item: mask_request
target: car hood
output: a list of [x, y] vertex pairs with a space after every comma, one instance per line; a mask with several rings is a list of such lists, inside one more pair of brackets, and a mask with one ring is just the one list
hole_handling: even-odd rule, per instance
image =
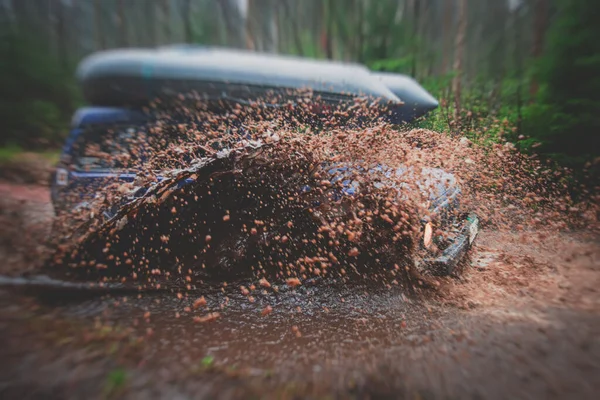
[[336, 166], [325, 168], [333, 183], [341, 181], [344, 193], [352, 195], [360, 188], [360, 182], [353, 178], [358, 174], [362, 174], [366, 173], [374, 177], [376, 181], [375, 186], [380, 188], [383, 187], [390, 187], [395, 188], [402, 192], [418, 190], [435, 206], [440, 200], [455, 192], [460, 190], [455, 175], [438, 168], [430, 168], [426, 167], [419, 169], [413, 167], [401, 166], [396, 168], [392, 168], [384, 165], [379, 165], [367, 170], [362, 167], [351, 165], [336, 165]]
[[[383, 165], [379, 165], [369, 168], [354, 164], [321, 164], [320, 169], [321, 175], [333, 184], [339, 183], [334, 194], [338, 199], [344, 196], [353, 196], [360, 192], [362, 183], [358, 177], [367, 175], [372, 177], [376, 187], [389, 187], [397, 189], [401, 197], [408, 198], [408, 193], [418, 190], [429, 202], [429, 209], [435, 212], [447, 207], [452, 203], [456, 203], [461, 192], [456, 178], [453, 174], [438, 168], [418, 168], [403, 166], [394, 168]], [[121, 207], [128, 203], [156, 192], [157, 188], [167, 186], [175, 190], [196, 182], [192, 176], [201, 177], [201, 166], [206, 161], [199, 161], [199, 165], [195, 165], [185, 170], [172, 170], [160, 177], [154, 182], [138, 187], [134, 187], [118, 204], [114, 204], [107, 216], [111, 217], [116, 214]], [[298, 187], [299, 192], [306, 192], [314, 190], [311, 186]], [[219, 158], [228, 158], [230, 153], [226, 151]], [[135, 180], [133, 176], [127, 175], [129, 183]], [[81, 173], [79, 179], [85, 180], [86, 173]], [[120, 175], [115, 173], [114, 178], [122, 180]], [[102, 179], [109, 178], [108, 174], [103, 174]], [[261, 147], [263, 144], [257, 144], [256, 148]], [[91, 174], [90, 180], [95, 179]]]

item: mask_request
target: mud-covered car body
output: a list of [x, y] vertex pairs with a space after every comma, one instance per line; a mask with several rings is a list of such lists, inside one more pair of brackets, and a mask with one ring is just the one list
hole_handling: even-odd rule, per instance
[[[86, 140], [94, 140], [94, 135], [88, 132], [96, 132], [100, 135], [107, 130], [118, 130], [124, 135], [132, 134], [142, 126], [149, 122], [149, 117], [141, 112], [118, 108], [91, 107], [80, 109], [74, 116], [69, 137], [64, 146], [60, 161], [51, 185], [51, 192], [53, 204], [57, 213], [86, 206], [95, 198], [102, 198], [105, 194], [102, 188], [110, 182], [132, 183], [137, 179], [135, 171], [100, 165], [94, 157], [88, 157], [79, 150]], [[432, 168], [424, 168], [413, 179], [428, 198], [431, 205], [429, 214], [437, 217], [437, 223], [445, 233], [446, 239], [439, 238], [438, 247], [444, 246], [433, 258], [427, 258], [427, 239], [422, 240], [420, 247], [425, 256], [420, 258], [420, 262], [426, 262], [435, 273], [446, 274], [451, 273], [473, 242], [478, 231], [478, 221], [475, 215], [459, 215], [455, 212], [460, 205], [461, 189], [453, 175], [440, 169]], [[350, 177], [359, 167], [352, 165], [321, 165], [322, 174], [328, 177], [332, 183], [341, 183], [337, 197], [355, 196], [359, 184]], [[121, 207], [152, 192], [152, 184], [147, 184], [136, 188], [118, 202], [104, 209], [104, 218], [109, 221]], [[389, 177], [416, 174], [411, 168], [401, 167], [394, 169], [381, 165], [372, 170], [359, 172]], [[433, 231], [429, 216], [420, 219], [425, 237]], [[193, 183], [194, 179], [186, 177], [169, 183], [174, 187], [180, 188]], [[297, 187], [298, 192], [310, 191], [311, 187]], [[397, 188], [401, 194], [410, 188]], [[164, 177], [159, 176], [154, 186], [162, 181]]]
[[147, 118], [143, 113], [120, 108], [96, 107], [80, 108], [72, 117], [70, 132], [63, 146], [59, 162], [54, 176], [51, 183], [51, 197], [54, 208], [57, 213], [76, 207], [83, 202], [91, 200], [90, 197], [100, 192], [107, 178], [117, 178], [126, 182], [132, 182], [135, 177], [135, 173], [124, 172], [116, 174], [114, 170], [96, 165], [89, 165], [90, 160], [78, 151], [78, 141], [86, 140], [85, 135], [92, 130], [97, 130], [101, 134], [107, 130], [120, 127], [127, 129], [140, 126], [146, 122]]

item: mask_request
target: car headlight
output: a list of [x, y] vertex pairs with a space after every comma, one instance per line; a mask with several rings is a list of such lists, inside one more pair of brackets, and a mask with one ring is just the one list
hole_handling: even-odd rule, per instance
[[66, 169], [62, 168], [57, 168], [56, 173], [56, 184], [60, 186], [66, 186], [68, 183], [68, 172]]
[[431, 222], [427, 222], [424, 229], [423, 239], [423, 243], [425, 247], [425, 248], [429, 249], [431, 247], [433, 234], [433, 228]]

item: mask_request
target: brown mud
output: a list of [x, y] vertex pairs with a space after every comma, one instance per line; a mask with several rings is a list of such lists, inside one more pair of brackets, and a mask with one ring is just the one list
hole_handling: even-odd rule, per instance
[[[562, 233], [552, 230], [498, 231], [490, 227], [481, 233], [460, 278], [445, 278], [436, 294], [411, 298], [398, 288], [356, 283], [343, 285], [332, 281], [306, 282], [294, 290], [273, 281], [268, 289], [257, 282], [229, 282], [226, 287], [201, 287], [178, 296], [174, 293], [98, 298], [82, 301], [52, 301], [48, 298], [27, 296], [11, 290], [0, 290], [0, 398], [472, 398], [594, 398], [600, 390], [600, 293], [600, 248], [597, 235], [584, 232]], [[46, 188], [2, 183], [2, 274], [16, 275], [34, 269], [52, 216]], [[257, 286], [250, 297], [241, 295], [239, 287], [253, 284]]]

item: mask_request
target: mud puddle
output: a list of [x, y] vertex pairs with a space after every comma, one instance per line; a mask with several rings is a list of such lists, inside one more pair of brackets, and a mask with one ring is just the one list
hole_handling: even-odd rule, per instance
[[127, 329], [131, 336], [145, 338], [143, 363], [153, 365], [176, 365], [180, 368], [193, 368], [202, 358], [209, 357], [219, 364], [231, 366], [242, 365], [265, 370], [289, 367], [298, 370], [318, 370], [322, 364], [335, 364], [350, 357], [357, 360], [378, 348], [398, 345], [440, 327], [438, 320], [440, 312], [423, 300], [412, 299], [399, 288], [389, 290], [381, 287], [324, 282], [316, 282], [305, 287], [275, 291], [275, 285], [268, 290], [258, 289], [250, 299], [239, 293], [238, 287], [251, 284], [246, 282], [238, 282], [225, 289], [207, 286], [187, 293], [180, 298], [171, 293], [99, 299], [59, 304], [51, 303], [44, 305], [55, 309], [62, 318], [78, 320], [89, 326], [100, 326], [104, 329]]
[[[547, 238], [540, 242], [523, 242], [519, 235], [484, 231], [471, 257], [471, 265], [460, 278], [447, 282], [453, 295], [440, 299], [413, 299], [399, 288], [334, 282], [305, 282], [293, 290], [272, 280], [270, 289], [253, 282], [228, 282], [228, 286], [201, 287], [178, 296], [176, 292], [137, 296], [101, 298], [79, 302], [49, 302], [2, 292], [0, 299], [0, 332], [4, 340], [0, 353], [10, 370], [0, 371], [3, 383], [0, 393], [10, 398], [28, 396], [67, 398], [250, 398], [534, 398], [592, 398], [598, 387], [593, 378], [600, 370], [600, 348], [595, 339], [600, 332], [597, 308], [597, 244], [575, 236]], [[253, 302], [239, 289], [254, 284], [258, 287], [252, 291]], [[216, 319], [197, 320], [217, 312]]]

